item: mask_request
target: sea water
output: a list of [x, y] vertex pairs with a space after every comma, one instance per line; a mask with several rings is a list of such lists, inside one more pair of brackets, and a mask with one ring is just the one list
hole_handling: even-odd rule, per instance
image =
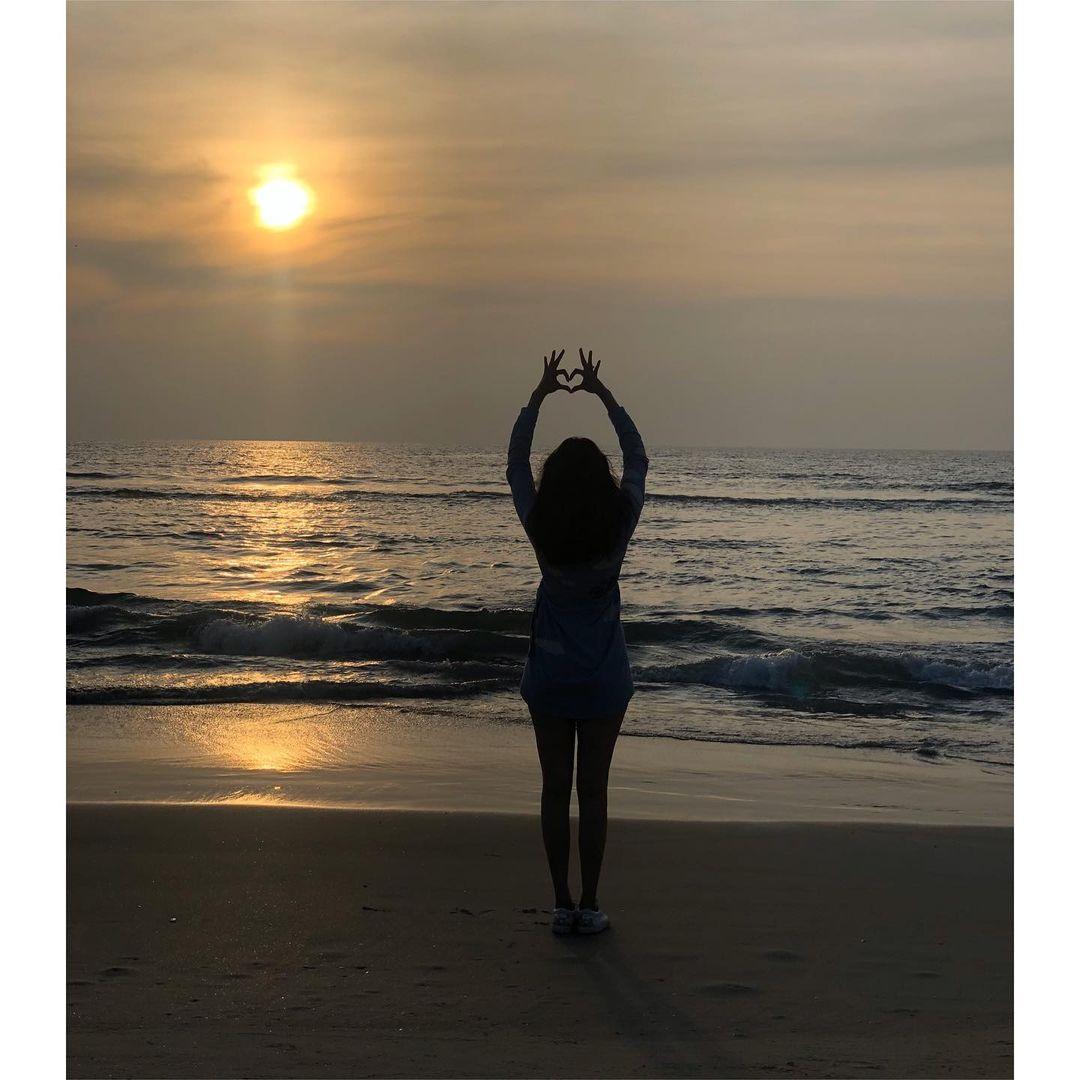
[[[395, 703], [415, 716], [496, 724], [528, 721], [517, 693], [538, 574], [531, 549], [515, 517], [504, 479], [505, 448], [438, 448], [397, 445], [278, 442], [73, 443], [68, 451], [68, 699], [71, 704]], [[636, 685], [624, 732], [693, 740], [870, 748], [1007, 763], [1012, 754], [1012, 455], [1007, 453], [690, 449], [651, 447], [646, 504], [622, 574], [623, 617]]]

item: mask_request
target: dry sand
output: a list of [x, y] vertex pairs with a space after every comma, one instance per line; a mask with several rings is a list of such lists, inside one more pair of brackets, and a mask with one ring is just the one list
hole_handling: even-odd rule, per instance
[[250, 1077], [1010, 1076], [1012, 1068], [1012, 833], [1010, 829], [867, 824], [724, 824], [613, 821], [602, 894], [615, 928], [597, 938], [554, 939], [547, 928], [548, 887], [536, 821], [514, 815], [240, 807], [86, 806], [69, 808], [69, 1055], [71, 1076]]

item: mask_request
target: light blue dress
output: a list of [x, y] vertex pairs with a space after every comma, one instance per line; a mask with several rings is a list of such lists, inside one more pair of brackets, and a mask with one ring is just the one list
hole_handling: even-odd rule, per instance
[[[618, 579], [627, 547], [642, 510], [648, 461], [641, 438], [631, 418], [621, 406], [609, 411], [623, 454], [622, 490], [628, 495], [629, 513], [619, 540], [611, 554], [599, 562], [553, 567], [533, 545], [541, 573], [532, 620], [529, 652], [521, 684], [521, 695], [534, 713], [582, 720], [616, 716], [625, 711], [634, 689], [620, 616], [621, 602]], [[506, 474], [517, 513], [528, 535], [527, 519], [537, 496], [529, 458], [538, 408], [522, 408], [511, 433]]]

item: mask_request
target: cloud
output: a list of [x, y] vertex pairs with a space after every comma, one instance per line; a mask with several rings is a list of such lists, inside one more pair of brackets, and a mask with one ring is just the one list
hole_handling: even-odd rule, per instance
[[214, 269], [192, 259], [190, 246], [178, 241], [158, 239], [123, 239], [92, 237], [69, 240], [68, 266], [91, 268], [104, 275], [117, 286], [124, 290], [143, 289], [150, 291], [167, 290], [172, 291], [206, 287], [214, 276]]
[[[929, 333], [911, 345], [922, 371], [940, 354], [945, 382], [971, 383], [982, 363], [1001, 373], [1011, 345], [998, 316], [980, 325], [972, 310], [998, 310], [1011, 297], [1012, 13], [1005, 3], [340, 4], [74, 4], [69, 7], [69, 195], [71, 363], [76, 384], [107, 397], [111, 384], [95, 382], [101, 364], [117, 370], [116, 396], [148, 394], [139, 363], [146, 352], [200, 372], [220, 417], [236, 371], [249, 380], [264, 353], [304, 364], [317, 388], [321, 371], [338, 374], [351, 342], [368, 377], [391, 355], [440, 356], [477, 338], [501, 352], [552, 326], [605, 328], [609, 345], [644, 363], [639, 342], [657, 344], [660, 325], [685, 364], [711, 372], [731, 312], [748, 321], [738, 343], [749, 350], [775, 302], [788, 325], [803, 330], [806, 306], [820, 305], [822, 321], [862, 312], [868, 367], [885, 386], [897, 355], [872, 348], [876, 332], [887, 335], [922, 304]], [[317, 194], [316, 213], [296, 232], [272, 236], [254, 228], [247, 192], [262, 164], [290, 160]], [[777, 385], [812, 397], [797, 333], [776, 343]], [[825, 433], [856, 430], [839, 406], [814, 420]], [[844, 326], [813, 338], [820, 357], [843, 345]], [[935, 437], [911, 401], [903, 415], [924, 443]], [[312, 389], [311, 416], [345, 407]], [[482, 425], [479, 400], [463, 404], [463, 427]], [[390, 396], [366, 415], [392, 427]], [[194, 390], [184, 424], [202, 432]], [[702, 418], [724, 402], [702, 390]], [[1007, 412], [1007, 393], [997, 379], [998, 422]], [[124, 416], [142, 416], [134, 398]]]
[[76, 149], [68, 158], [67, 177], [69, 196], [78, 197], [83, 194], [132, 195], [149, 199], [163, 198], [196, 200], [205, 198], [207, 190], [225, 181], [225, 176], [202, 162], [171, 166], [145, 160], [133, 155], [124, 156], [110, 153]]

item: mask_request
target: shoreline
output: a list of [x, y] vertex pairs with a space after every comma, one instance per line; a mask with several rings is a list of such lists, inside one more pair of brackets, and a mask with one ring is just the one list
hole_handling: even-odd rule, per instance
[[[310, 706], [81, 706], [68, 708], [68, 800], [70, 804], [162, 805], [253, 804], [275, 807], [536, 814], [540, 780], [531, 728], [526, 724], [500, 723], [398, 706], [312, 711]], [[628, 733], [617, 745], [609, 784], [612, 819], [725, 822], [888, 822], [917, 825], [1012, 825], [1013, 767], [881, 750], [707, 742], [661, 736], [636, 737]]]
[[618, 820], [611, 824], [601, 895], [614, 929], [596, 938], [554, 938], [548, 927], [549, 888], [537, 821], [511, 814], [264, 809], [257, 806], [77, 806], [68, 807], [69, 1076], [287, 1077], [346, 1076], [480, 1077], [1009, 1076], [1012, 1068], [1012, 829], [1001, 827]]
[[[199, 800], [68, 800], [64, 804], [66, 810], [123, 808], [142, 809], [239, 809], [269, 812], [279, 811], [339, 814], [386, 814], [485, 817], [538, 820], [539, 808], [514, 810], [405, 807], [396, 806], [343, 804], [335, 805], [285, 801]], [[924, 822], [867, 818], [813, 819], [778, 818], [774, 819], [718, 819], [609, 815], [609, 821], [630, 823], [685, 825], [691, 826], [708, 825], [750, 829], [795, 826], [830, 828], [869, 826], [880, 829], [899, 829], [912, 828], [932, 830], [964, 829], [979, 830], [1013, 830], [1013, 824], [990, 821], [957, 822], [944, 820]], [[571, 821], [577, 818], [576, 803], [571, 803]]]

